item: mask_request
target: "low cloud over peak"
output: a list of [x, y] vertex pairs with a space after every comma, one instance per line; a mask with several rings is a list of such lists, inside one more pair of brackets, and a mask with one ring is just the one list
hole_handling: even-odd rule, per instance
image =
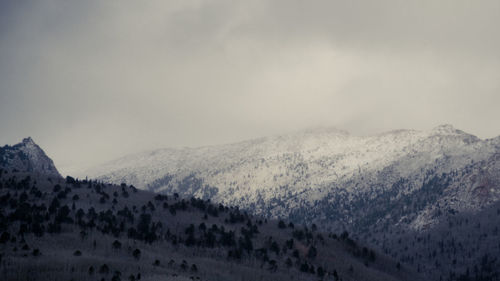
[[500, 4], [496, 1], [420, 1], [416, 2], [384, 1], [343, 2], [339, 1], [150, 1], [53, 1], [6, 1], [0, 4], [0, 126], [2, 143], [11, 143], [26, 135], [33, 135], [60, 166], [86, 166], [139, 150], [169, 146], [193, 146], [222, 143], [319, 126], [335, 126], [357, 134], [370, 134], [397, 128], [429, 129], [441, 123], [448, 123], [484, 138], [498, 136], [500, 94], [500, 38], [496, 29], [500, 24]]

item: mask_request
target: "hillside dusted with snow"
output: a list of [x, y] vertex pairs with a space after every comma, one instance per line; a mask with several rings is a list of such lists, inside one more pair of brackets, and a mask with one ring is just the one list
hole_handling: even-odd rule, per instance
[[125, 185], [114, 185], [87, 180], [64, 179], [30, 172], [19, 172], [8, 166], [0, 168], [0, 281], [28, 280], [33, 281], [61, 280], [90, 281], [100, 280], [113, 281], [127, 280], [132, 281], [241, 281], [250, 280], [287, 281], [291, 280], [312, 281], [320, 280], [355, 281], [415, 281], [424, 280], [411, 268], [400, 268], [398, 262], [350, 238], [346, 233], [338, 234], [322, 232], [315, 227], [296, 226], [282, 220], [270, 220], [249, 214], [234, 207], [228, 207], [198, 199], [156, 194]]
[[324, 230], [338, 232], [347, 230], [356, 238], [369, 244], [402, 263], [415, 269], [431, 280], [441, 280], [444, 275], [449, 280], [470, 280], [471, 276], [479, 280], [495, 280], [500, 273], [494, 268], [500, 268], [500, 246], [498, 242], [500, 221], [500, 137], [484, 140], [448, 125], [442, 125], [428, 131], [398, 130], [371, 136], [353, 136], [346, 132], [333, 129], [308, 130], [281, 136], [263, 138], [225, 145], [182, 149], [162, 149], [125, 157], [79, 175], [116, 183], [127, 182], [140, 188], [168, 194], [176, 192], [184, 196], [194, 196], [243, 208], [260, 215], [273, 218], [279, 217], [308, 225], [315, 223]]
[[[125, 182], [143, 189], [169, 193], [176, 192], [186, 196], [191, 195], [252, 210], [256, 213], [276, 217], [289, 217], [299, 220], [323, 221], [334, 228], [344, 228], [346, 224], [351, 224], [355, 204], [390, 192], [392, 197], [399, 198], [419, 190], [428, 179], [450, 173], [449, 186], [444, 187], [442, 201], [449, 194], [460, 195], [452, 207], [460, 209], [475, 208], [477, 202], [496, 201], [498, 197], [498, 178], [485, 176], [483, 169], [493, 169], [492, 175], [498, 175], [497, 155], [500, 151], [500, 138], [483, 140], [447, 125], [442, 125], [429, 131], [399, 130], [371, 136], [353, 136], [346, 132], [335, 129], [322, 129], [308, 130], [286, 135], [263, 138], [226, 145], [178, 149], [161, 149], [122, 158], [79, 175], [117, 183]], [[421, 228], [434, 222], [426, 214], [432, 212], [435, 201], [423, 206], [405, 220], [414, 228]], [[490, 186], [482, 193], [468, 191], [482, 181], [491, 182]], [[477, 201], [477, 196], [484, 196], [485, 191], [489, 194], [487, 199]], [[462, 177], [467, 177], [470, 181], [455, 183]]]
[[[331, 248], [322, 235], [316, 235], [324, 253], [343, 253], [330, 259], [326, 255], [318, 259], [317, 272], [309, 266], [320, 251], [314, 250], [311, 255], [301, 246], [291, 254], [296, 258], [304, 255], [311, 260], [303, 263], [283, 255], [277, 243], [274, 247], [270, 239], [289, 233], [256, 231], [260, 238], [251, 243], [248, 238], [241, 237], [231, 245], [244, 249], [255, 249], [256, 256], [249, 256], [249, 264], [237, 263], [267, 275], [274, 280], [289, 279], [290, 269], [315, 275], [299, 278], [304, 279], [326, 276], [324, 268], [335, 268], [331, 273], [335, 281], [339, 274], [350, 280], [383, 280], [408, 280], [421, 274], [428, 280], [498, 280], [500, 263], [500, 138], [483, 140], [447, 125], [425, 132], [402, 130], [366, 137], [351, 136], [347, 132], [330, 129], [309, 130], [283, 136], [258, 139], [229, 145], [177, 150], [167, 149], [129, 156], [108, 165], [97, 181], [67, 177], [65, 183], [45, 153], [29, 137], [19, 144], [1, 147], [0, 186], [1, 207], [0, 214], [0, 258], [6, 260], [11, 269], [2, 271], [6, 280], [19, 280], [25, 273], [24, 266], [38, 263], [40, 253], [68, 263], [50, 250], [54, 236], [62, 231], [73, 236], [59, 236], [60, 242], [69, 245], [62, 254], [68, 257], [76, 244], [71, 263], [79, 268], [75, 270], [65, 266], [64, 276], [73, 276], [75, 272], [89, 272], [74, 280], [93, 280], [96, 268], [107, 268], [109, 263], [115, 271], [114, 279], [123, 272], [137, 279], [143, 274], [169, 276], [166, 280], [177, 280], [178, 276], [187, 274], [187, 256], [193, 265], [189, 273], [215, 277], [206, 280], [221, 280], [220, 274], [227, 271], [224, 267], [235, 255], [234, 251], [215, 251], [220, 272], [205, 264], [206, 258], [196, 259], [204, 242], [197, 242], [194, 235], [181, 240], [177, 235], [193, 233], [199, 223], [199, 236], [214, 241], [206, 232], [210, 214], [230, 229], [238, 216], [233, 213], [220, 217], [213, 210], [229, 210], [249, 216], [239, 222], [254, 230], [250, 217], [262, 217], [263, 225], [268, 219], [277, 229], [290, 231], [293, 238], [287, 244], [315, 238], [309, 230], [322, 232], [352, 250], [345, 253]], [[191, 225], [183, 231], [174, 217], [179, 210], [187, 211], [189, 202], [198, 211], [182, 220]], [[162, 253], [179, 253], [174, 260], [183, 260], [178, 268], [171, 261], [164, 267], [157, 248], [163, 248]], [[142, 260], [140, 252], [144, 252], [143, 272], [130, 271], [132, 264]], [[97, 250], [98, 237], [116, 249], [110, 257], [109, 247]], [[276, 253], [276, 259], [270, 260], [260, 253], [270, 246]], [[127, 252], [116, 252], [122, 242], [110, 242], [117, 237], [128, 243]], [[19, 240], [9, 238], [12, 233], [26, 234], [31, 231], [36, 235]], [[62, 274], [51, 261], [45, 276]], [[146, 224], [139, 221], [136, 230], [129, 210], [140, 215]], [[132, 183], [149, 191], [140, 191], [126, 184], [110, 185], [106, 181]], [[88, 252], [94, 264], [76, 261]], [[154, 246], [146, 244], [166, 238], [172, 240], [172, 245], [155, 242]], [[117, 211], [116, 215], [130, 218], [120, 223], [112, 214]], [[76, 222], [84, 229], [61, 227]], [[165, 224], [158, 222], [148, 226], [152, 217], [164, 220]], [[30, 257], [25, 251], [31, 248], [27, 243], [37, 246]], [[195, 247], [193, 252], [186, 251], [179, 243]], [[358, 245], [356, 241], [374, 248], [373, 252]], [[252, 235], [245, 227], [241, 227], [241, 235]], [[290, 225], [268, 217], [289, 220]], [[85, 240], [88, 229], [94, 239]], [[217, 202], [229, 203], [235, 207], [225, 207]], [[151, 240], [145, 244], [136, 242], [146, 238]], [[70, 205], [62, 206], [59, 201], [64, 199]], [[184, 199], [193, 196], [209, 200]], [[48, 240], [42, 238], [45, 231], [49, 232]], [[255, 263], [255, 258], [263, 258], [263, 263]], [[89, 219], [88, 225], [82, 221], [83, 216]], [[94, 228], [105, 236], [96, 236]], [[262, 242], [265, 248], [253, 248]], [[175, 227], [172, 232], [162, 225]], [[234, 279], [234, 269], [227, 278]], [[110, 272], [99, 270], [99, 274], [105, 275]], [[277, 268], [285, 269], [275, 275]], [[145, 200], [137, 201], [136, 194]], [[151, 191], [164, 193], [156, 196]], [[101, 211], [98, 217], [94, 207]]]

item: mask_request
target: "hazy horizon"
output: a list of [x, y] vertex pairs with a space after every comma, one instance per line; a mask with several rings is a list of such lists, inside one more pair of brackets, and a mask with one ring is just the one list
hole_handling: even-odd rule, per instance
[[448, 124], [484, 139], [499, 136], [500, 74], [500, 37], [497, 30], [500, 25], [500, 1], [421, 1], [417, 2], [383, 1], [342, 2], [338, 1], [210, 1], [200, 0], [135, 2], [45, 0], [41, 1], [1, 1], [0, 9], [0, 144], [13, 144], [30, 135], [53, 160], [61, 171], [96, 165], [132, 153], [163, 147], [191, 147], [228, 143], [316, 127], [335, 127], [357, 135], [368, 135], [396, 129], [428, 130], [440, 124]]
[[[115, 160], [131, 155], [139, 153], [142, 153], [158, 149], [166, 149], [171, 148], [171, 149], [194, 148], [208, 146], [224, 145], [261, 138], [297, 133], [310, 130], [339, 130], [354, 136], [371, 136], [386, 133], [391, 131], [406, 130], [429, 131], [439, 126], [445, 126], [450, 125], [459, 130], [462, 130], [450, 124], [440, 124], [430, 128], [420, 130], [409, 128], [394, 128], [394, 129], [362, 134], [355, 134], [346, 129], [339, 128], [334, 126], [313, 126], [290, 131], [272, 134], [257, 136], [254, 137], [218, 143], [213, 143], [198, 145], [163, 146], [153, 147], [140, 147], [136, 150], [128, 151], [114, 157], [91, 163], [83, 164], [75, 162], [73, 165], [58, 165], [57, 160], [53, 158], [49, 152], [45, 150], [44, 146], [38, 143], [36, 139], [32, 140], [39, 145], [54, 162], [58, 170], [63, 176], [70, 175], [76, 176], [81, 173], [90, 168], [94, 168], [104, 164], [111, 163]], [[10, 143], [2, 144], [0, 146], [7, 145], [14, 145], [22, 141], [23, 138], [31, 137], [30, 135]], [[463, 131], [467, 134], [471, 132]], [[499, 133], [496, 137], [500, 137]], [[480, 138], [483, 139], [490, 139], [488, 138]]]

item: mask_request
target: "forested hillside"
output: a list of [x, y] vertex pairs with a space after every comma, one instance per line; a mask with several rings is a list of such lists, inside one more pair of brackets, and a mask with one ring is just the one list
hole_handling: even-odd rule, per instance
[[267, 220], [250, 214], [235, 207], [229, 207], [194, 198], [181, 198], [176, 194], [162, 195], [140, 190], [126, 184], [112, 185], [90, 180], [77, 180], [70, 177], [65, 179], [38, 174], [8, 171], [3, 168], [0, 173], [0, 279], [5, 280], [230, 280], [419, 280], [411, 269], [380, 253], [351, 239], [347, 232], [337, 234], [320, 232], [315, 224], [303, 226], [283, 221]]

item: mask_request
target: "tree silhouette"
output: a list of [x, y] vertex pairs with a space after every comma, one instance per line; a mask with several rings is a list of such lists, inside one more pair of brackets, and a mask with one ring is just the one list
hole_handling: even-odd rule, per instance
[[141, 251], [139, 249], [135, 249], [132, 254], [133, 255], [135, 259], [139, 260], [141, 255]]

